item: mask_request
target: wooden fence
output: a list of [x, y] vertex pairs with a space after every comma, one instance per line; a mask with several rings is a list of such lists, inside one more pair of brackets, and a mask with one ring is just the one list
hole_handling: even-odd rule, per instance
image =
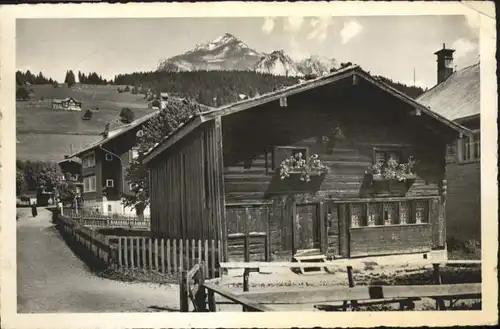
[[132, 237], [106, 236], [98, 233], [91, 228], [84, 226], [79, 222], [61, 215], [57, 215], [57, 220], [66, 236], [92, 256], [102, 264], [117, 270], [138, 270], [163, 274], [179, 274], [182, 270], [190, 268], [202, 261], [207, 264], [206, 276], [211, 279], [220, 276], [221, 248], [221, 241], [209, 240], [158, 239], [149, 237]]
[[136, 269], [154, 271], [162, 273], [176, 273], [180, 270], [192, 268], [196, 264], [203, 261], [207, 264], [207, 276], [213, 278], [219, 275], [219, 265], [221, 261], [221, 245], [220, 241], [210, 240], [201, 240], [161, 239], [142, 237], [116, 237], [108, 239], [117, 252], [116, 262], [119, 269]]
[[77, 244], [93, 256], [94, 260], [97, 260], [109, 266], [113, 264], [114, 254], [115, 253], [108, 240], [107, 237], [68, 218], [62, 216], [58, 216], [58, 222], [61, 226], [62, 231], [71, 239], [73, 243]]
[[75, 221], [84, 226], [93, 227], [120, 228], [141, 228], [150, 229], [150, 217], [139, 218], [141, 217], [118, 215], [120, 216], [108, 216], [95, 213], [84, 212], [79, 210], [77, 213], [74, 209], [69, 210], [64, 208], [63, 213], [64, 217], [70, 218]]
[[[347, 265], [347, 273], [348, 287], [314, 287], [266, 290], [253, 292], [249, 292], [249, 272], [258, 272], [261, 267], [273, 267], [274, 263], [238, 263], [233, 265], [229, 263], [221, 263], [221, 268], [244, 268], [243, 283], [243, 292], [236, 293], [211, 282], [205, 278], [204, 263], [197, 264], [189, 271], [183, 271], [180, 277], [180, 312], [189, 312], [189, 301], [191, 300], [195, 312], [215, 312], [217, 308], [214, 294], [218, 294], [230, 302], [219, 302], [219, 304], [237, 304], [242, 306], [243, 312], [254, 312], [277, 311], [272, 305], [312, 303], [316, 309], [324, 311], [334, 311], [352, 309], [360, 309], [358, 307], [398, 303], [401, 310], [413, 310], [415, 306], [414, 302], [423, 298], [428, 298], [436, 300], [436, 310], [446, 310], [445, 301], [449, 301], [450, 308], [460, 299], [481, 299], [481, 283], [442, 284], [440, 270], [442, 264], [426, 262], [433, 265], [435, 283], [428, 285], [366, 286], [356, 286], [353, 275], [352, 266]], [[276, 267], [283, 267], [294, 268], [298, 266], [304, 268], [322, 266], [326, 263], [313, 264], [278, 263]], [[473, 264], [480, 265], [481, 261], [450, 261], [443, 264]]]

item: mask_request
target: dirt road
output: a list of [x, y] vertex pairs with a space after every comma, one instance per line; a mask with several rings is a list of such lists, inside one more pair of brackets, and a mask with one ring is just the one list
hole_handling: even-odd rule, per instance
[[170, 287], [162, 285], [139, 283], [126, 283], [99, 278], [91, 273], [86, 266], [67, 246], [51, 222], [51, 214], [47, 209], [39, 208], [37, 218], [32, 218], [30, 208], [18, 208], [19, 219], [17, 223], [17, 279], [18, 313], [37, 313], [112, 312], [134, 312], [179, 311], [177, 287]]

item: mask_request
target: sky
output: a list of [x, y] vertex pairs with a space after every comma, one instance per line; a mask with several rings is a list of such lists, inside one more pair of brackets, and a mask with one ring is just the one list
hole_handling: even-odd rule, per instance
[[266, 52], [282, 49], [294, 59], [300, 59], [312, 54], [334, 58], [338, 62], [352, 62], [375, 74], [385, 76], [399, 82], [431, 88], [437, 82], [436, 59], [434, 52], [442, 48], [444, 42], [448, 48], [456, 49], [454, 63], [458, 69], [479, 62], [479, 29], [476, 21], [468, 16], [447, 15], [443, 16], [387, 16], [291, 17], [183, 18], [96, 18], [46, 19], [17, 19], [16, 24], [16, 66], [18, 70], [39, 72], [60, 82], [64, 80], [65, 70], [96, 72], [106, 78], [113, 78], [116, 74], [155, 70], [160, 60], [180, 54], [193, 48], [199, 43], [206, 43], [225, 33], [231, 33], [257, 51]]

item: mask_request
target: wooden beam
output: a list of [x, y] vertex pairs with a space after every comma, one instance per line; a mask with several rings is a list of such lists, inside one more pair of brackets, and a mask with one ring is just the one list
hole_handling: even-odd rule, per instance
[[238, 295], [233, 293], [226, 289], [221, 287], [221, 286], [210, 283], [205, 282], [204, 287], [211, 292], [216, 293], [225, 298], [229, 300], [237, 303], [244, 306], [249, 311], [265, 312], [266, 311], [275, 311], [271, 308], [263, 305], [260, 305], [244, 296]]
[[[343, 267], [351, 265], [352, 266], [362, 264], [362, 260], [338, 259], [338, 260], [326, 262], [309, 262], [305, 263], [291, 262], [221, 262], [220, 267], [227, 269], [263, 268], [303, 268], [326, 267]], [[431, 259], [426, 259], [422, 258], [421, 260], [412, 262], [411, 265], [421, 265], [423, 266], [435, 264], [450, 265], [480, 265], [482, 264], [481, 260], [457, 260], [435, 261]], [[401, 260], [401, 264], [407, 264], [408, 262], [404, 260]], [[397, 263], [391, 263], [396, 265]]]
[[466, 284], [430, 285], [387, 286], [361, 286], [349, 288], [350, 287], [313, 287], [286, 289], [274, 289], [266, 291], [251, 292], [236, 294], [236, 298], [243, 297], [258, 304], [285, 304], [310, 303], [341, 302], [347, 300], [368, 300], [398, 298], [410, 298], [458, 296], [465, 298], [480, 298], [481, 294], [481, 283], [468, 283]]
[[356, 74], [353, 74], [352, 77], [352, 85], [354, 86], [358, 85], [358, 78]]
[[218, 231], [219, 240], [221, 244], [222, 251], [219, 250], [219, 253], [222, 252], [222, 260], [227, 261], [227, 229], [225, 201], [224, 171], [223, 156], [223, 144], [222, 123], [222, 119], [220, 116], [215, 119], [215, 134], [216, 168], [217, 175], [218, 205]]

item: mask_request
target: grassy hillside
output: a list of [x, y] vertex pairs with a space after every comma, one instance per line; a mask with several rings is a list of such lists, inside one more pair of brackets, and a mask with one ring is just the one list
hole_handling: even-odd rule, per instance
[[[33, 94], [30, 101], [16, 101], [17, 158], [23, 160], [59, 160], [69, 153], [71, 144], [74, 152], [100, 138], [99, 133], [103, 131], [105, 124], [111, 122], [116, 122], [120, 111], [123, 107], [128, 107], [134, 112], [136, 119], [151, 112], [142, 96], [129, 93], [117, 93], [118, 86], [101, 86], [81, 85], [77, 84], [73, 88], [61, 87], [55, 88], [51, 85], [33, 85]], [[51, 99], [56, 98], [65, 98], [72, 97], [82, 102], [83, 112], [73, 112], [51, 108]], [[92, 119], [87, 121], [80, 119], [86, 109], [90, 109], [94, 112]]]

